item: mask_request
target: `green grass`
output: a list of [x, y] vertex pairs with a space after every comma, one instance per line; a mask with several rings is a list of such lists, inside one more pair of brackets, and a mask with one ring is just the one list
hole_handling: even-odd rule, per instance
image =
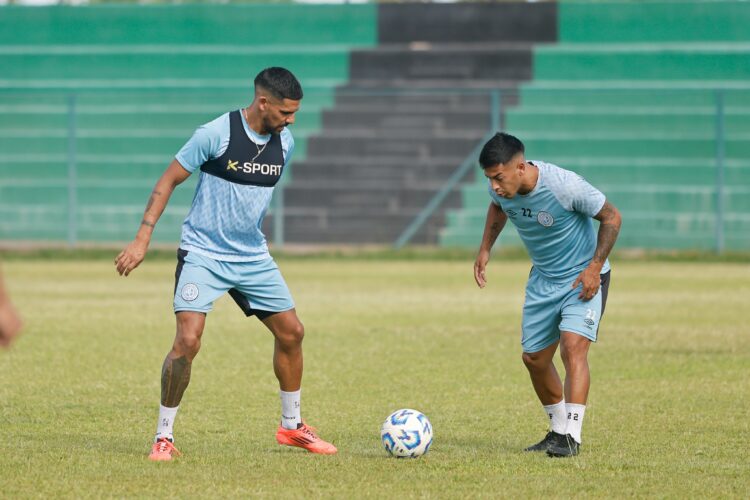
[[[0, 354], [0, 497], [38, 497], [271, 497], [275, 498], [490, 497], [746, 497], [750, 488], [750, 463], [747, 459], [750, 348], [746, 310], [750, 289], [750, 268], [744, 263], [615, 260], [610, 299], [598, 342], [590, 352], [593, 382], [584, 428], [583, 454], [573, 459], [553, 459], [519, 450], [542, 437], [547, 426], [520, 359], [519, 328], [527, 261], [497, 257], [490, 265], [488, 290], [473, 286], [471, 260], [281, 257], [280, 263], [306, 327], [303, 416], [339, 447], [339, 454], [328, 458], [277, 446], [273, 437], [279, 414], [277, 386], [271, 367], [272, 340], [259, 322], [245, 319], [229, 298], [222, 298], [209, 318], [203, 344], [174, 429], [183, 456], [172, 463], [154, 464], [146, 459], [157, 416], [160, 366], [174, 334], [171, 298], [174, 261], [150, 258], [129, 279], [118, 278], [109, 260], [6, 259], [3, 269], [17, 305], [26, 319], [26, 332], [12, 350]], [[393, 409], [412, 406], [428, 414], [435, 428], [435, 440], [429, 454], [418, 460], [388, 459], [379, 442], [379, 424]]]

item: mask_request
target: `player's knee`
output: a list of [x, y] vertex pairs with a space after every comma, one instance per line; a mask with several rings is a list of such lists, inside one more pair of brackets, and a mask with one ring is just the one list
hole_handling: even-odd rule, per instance
[[176, 354], [186, 356], [191, 360], [196, 356], [200, 348], [204, 321], [205, 317], [185, 314], [178, 314], [177, 319], [177, 334], [175, 339], [174, 348]]
[[297, 344], [302, 343], [304, 336], [305, 332], [303, 324], [301, 322], [297, 321], [295, 325], [290, 328], [288, 334], [292, 343]]
[[193, 334], [187, 333], [185, 334], [179, 335], [175, 342], [174, 351], [175, 349], [176, 354], [186, 356], [190, 361], [196, 356], [200, 349], [201, 343], [200, 336]]
[[578, 342], [563, 346], [560, 351], [560, 355], [563, 362], [566, 367], [587, 363], [587, 359], [588, 345]]
[[305, 333], [303, 324], [298, 321], [285, 328], [276, 335], [283, 347], [298, 347], [302, 342]]
[[522, 360], [524, 364], [530, 371], [539, 370], [546, 367], [542, 365], [546, 364], [539, 353], [533, 353], [523, 352], [522, 355]]

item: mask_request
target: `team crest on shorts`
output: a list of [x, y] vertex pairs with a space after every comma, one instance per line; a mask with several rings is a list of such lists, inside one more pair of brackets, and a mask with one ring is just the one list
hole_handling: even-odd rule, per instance
[[549, 227], [553, 225], [554, 221], [553, 216], [549, 213], [545, 211], [539, 211], [537, 217], [538, 223], [545, 227]]
[[181, 297], [186, 301], [190, 302], [196, 299], [199, 294], [199, 290], [197, 285], [192, 283], [186, 283], [182, 288], [181, 293]]

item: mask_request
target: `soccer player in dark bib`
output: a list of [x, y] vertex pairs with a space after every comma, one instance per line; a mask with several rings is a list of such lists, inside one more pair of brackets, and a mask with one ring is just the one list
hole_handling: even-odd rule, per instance
[[143, 261], [155, 226], [175, 188], [198, 169], [199, 178], [191, 208], [183, 224], [175, 280], [174, 303], [176, 334], [172, 348], [163, 363], [161, 381], [161, 401], [155, 438], [149, 458], [156, 461], [169, 460], [178, 452], [174, 445], [173, 425], [184, 392], [190, 381], [192, 363], [199, 350], [207, 313], [211, 311], [214, 301], [227, 292], [247, 316], [255, 315], [273, 334], [275, 342], [273, 360], [274, 371], [280, 386], [281, 420], [275, 436], [279, 444], [299, 447], [318, 454], [335, 454], [336, 447], [322, 439], [302, 421], [300, 391], [303, 365], [302, 344], [304, 329], [287, 286], [268, 248], [261, 226], [274, 189], [292, 155], [294, 142], [288, 126], [293, 124], [303, 96], [301, 85], [292, 73], [283, 68], [271, 67], [260, 72], [254, 80], [254, 99], [248, 107], [227, 113], [199, 127], [170, 164], [154, 188], [135, 239], [114, 259], [119, 274], [127, 276]]
[[[606, 303], [610, 273], [608, 256], [619, 234], [621, 215], [603, 194], [578, 175], [549, 163], [526, 160], [523, 142], [510, 135], [499, 132], [484, 145], [478, 160], [486, 176], [491, 200], [479, 252], [474, 265], [474, 278], [481, 289], [487, 285], [486, 270], [492, 246], [508, 220], [513, 223], [533, 262], [526, 288], [522, 325], [522, 359], [529, 372], [532, 384], [550, 422], [550, 430], [542, 441], [529, 447], [525, 451], [543, 451], [552, 456], [573, 456], [579, 453], [582, 426], [590, 384], [590, 375], [587, 357], [590, 344], [597, 340], [599, 325]], [[553, 363], [553, 357], [559, 345], [566, 378], [563, 384]], [[594, 229], [592, 218], [601, 222], [597, 233]]]

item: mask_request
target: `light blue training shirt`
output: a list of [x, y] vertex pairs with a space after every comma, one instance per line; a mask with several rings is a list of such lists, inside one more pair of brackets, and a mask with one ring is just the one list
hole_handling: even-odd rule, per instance
[[[181, 248], [217, 260], [235, 262], [248, 262], [262, 260], [269, 256], [267, 241], [261, 229], [263, 219], [268, 209], [274, 187], [237, 184], [201, 171], [191, 208], [182, 226]], [[220, 157], [228, 148], [230, 137], [230, 125], [229, 112], [199, 127], [174, 158], [191, 174], [208, 160]], [[290, 131], [285, 127], [281, 133], [281, 144], [285, 165], [289, 164], [294, 148], [294, 141]], [[243, 117], [242, 122], [246, 135], [261, 148], [271, 139], [271, 135], [260, 135], [250, 128]]]
[[[532, 164], [539, 168], [539, 176], [536, 186], [526, 195], [517, 194], [509, 199], [498, 196], [492, 189], [491, 182], [488, 178], [489, 193], [492, 201], [502, 209], [514, 225], [530, 256], [535, 269], [549, 281], [561, 281], [575, 277], [586, 268], [594, 256], [597, 240], [592, 218], [599, 213], [605, 202], [605, 196], [578, 174], [549, 163], [533, 161]], [[602, 274], [610, 270], [608, 259], [602, 268]]]

